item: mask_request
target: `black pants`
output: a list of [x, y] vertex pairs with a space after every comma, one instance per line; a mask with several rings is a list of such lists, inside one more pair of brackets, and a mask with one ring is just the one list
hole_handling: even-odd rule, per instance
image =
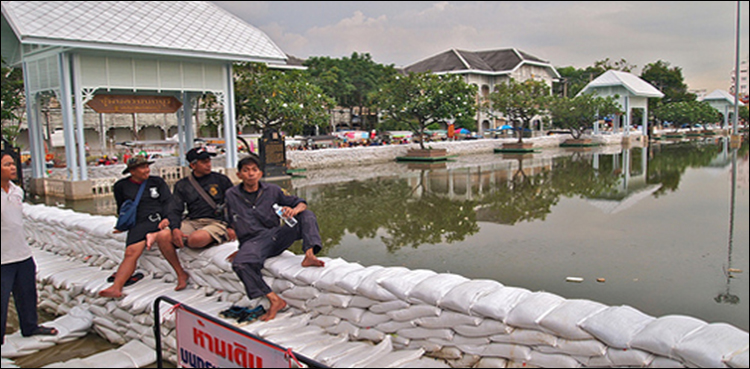
[[270, 229], [251, 239], [245, 241], [240, 244], [240, 248], [232, 264], [232, 268], [245, 286], [248, 298], [253, 299], [268, 295], [273, 290], [263, 281], [261, 271], [265, 261], [269, 258], [280, 255], [296, 241], [301, 239], [303, 243], [303, 251], [313, 249], [316, 254], [322, 249], [322, 243], [316, 217], [313, 212], [306, 210], [295, 217], [298, 221], [297, 225], [291, 228], [286, 225]]
[[2, 297], [1, 299], [2, 307], [2, 342], [4, 343], [8, 313], [9, 304], [11, 292], [14, 298], [16, 309], [19, 319], [20, 329], [23, 336], [31, 336], [38, 326], [36, 278], [35, 280], [36, 269], [36, 265], [32, 257], [23, 261], [9, 264], [3, 264], [0, 269], [2, 280], [0, 281]]

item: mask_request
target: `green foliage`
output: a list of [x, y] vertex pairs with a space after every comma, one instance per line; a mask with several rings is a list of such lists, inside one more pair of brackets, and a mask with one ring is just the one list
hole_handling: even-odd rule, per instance
[[[372, 95], [372, 99], [383, 112], [384, 118], [390, 121], [390, 124], [408, 126], [412, 130], [421, 134], [431, 125], [437, 123], [445, 124], [452, 120], [464, 117], [473, 117], [476, 113], [476, 106], [474, 100], [476, 93], [476, 87], [468, 84], [458, 75], [436, 75], [429, 73], [415, 73], [404, 76], [395, 76]], [[424, 150], [424, 143], [420, 141], [422, 147]]]
[[531, 122], [534, 117], [544, 114], [546, 111], [550, 96], [550, 91], [549, 87], [546, 83], [534, 80], [528, 80], [524, 82], [520, 82], [510, 79], [508, 83], [497, 85], [495, 91], [489, 95], [489, 104], [484, 107], [485, 111], [492, 115], [497, 112], [502, 114], [513, 126], [518, 135], [518, 142], [522, 144], [524, 128], [529, 128]]
[[562, 82], [556, 85], [554, 93], [559, 96], [576, 96], [589, 83], [609, 70], [616, 70], [630, 73], [638, 67], [630, 64], [624, 59], [614, 62], [607, 58], [603, 60], [595, 61], [593, 66], [589, 66], [584, 69], [578, 69], [572, 66], [556, 68], [562, 78]]
[[[666, 95], [659, 102], [666, 104], [673, 102], [687, 102], [696, 100], [696, 95], [688, 92], [688, 86], [684, 83], [684, 79], [682, 73], [682, 69], [678, 67], [670, 67], [670, 63], [661, 60], [646, 65], [643, 70], [640, 77], [654, 86]], [[649, 109], [652, 108], [650, 103]]]
[[21, 116], [23, 115], [24, 99], [24, 86], [22, 70], [19, 68], [8, 68], [4, 60], [1, 63], [0, 78], [2, 79], [1, 88], [1, 107], [2, 137], [12, 143], [15, 143], [19, 135], [19, 128]]
[[674, 128], [679, 129], [683, 124], [688, 124], [692, 127], [693, 124], [702, 124], [715, 123], [720, 119], [717, 111], [710, 106], [707, 102], [689, 101], [683, 101], [679, 102], [673, 102], [661, 105], [653, 112], [656, 119], [662, 122], [671, 122]]
[[590, 94], [583, 94], [573, 98], [559, 97], [552, 98], [549, 107], [553, 126], [557, 128], [570, 130], [571, 134], [574, 139], [578, 139], [585, 129], [593, 127], [593, 123], [602, 117], [622, 113], [616, 100], [616, 97], [595, 97]]
[[320, 87], [312, 83], [309, 77], [303, 71], [286, 71], [270, 70], [262, 64], [245, 63], [236, 67], [235, 90], [238, 119], [249, 125], [261, 130], [272, 128], [285, 131], [290, 134], [300, 133], [305, 126], [326, 125], [329, 118], [328, 111], [334, 104], [333, 99], [327, 96]]

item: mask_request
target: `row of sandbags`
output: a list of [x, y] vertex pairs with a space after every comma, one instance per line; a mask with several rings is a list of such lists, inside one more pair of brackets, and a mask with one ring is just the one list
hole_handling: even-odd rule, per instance
[[[650, 317], [628, 306], [610, 307], [588, 300], [568, 300], [553, 294], [503, 286], [495, 281], [469, 280], [461, 276], [401, 268], [368, 267], [338, 259], [326, 259], [326, 268], [301, 268], [302, 257], [287, 252], [266, 262], [264, 273], [267, 282], [295, 308], [296, 329], [311, 329], [311, 334], [320, 333], [316, 327], [333, 337], [345, 336], [349, 342], [366, 341], [411, 353], [421, 350], [459, 366], [502, 367], [513, 363], [544, 367], [615, 366], [662, 367], [747, 367], [748, 333], [726, 324], [710, 324], [685, 316]], [[139, 283], [120, 301], [96, 298], [95, 292], [103, 288], [102, 282], [111, 271], [103, 269], [114, 261], [102, 249], [120, 240], [103, 230], [114, 223], [113, 217], [94, 217], [42, 206], [27, 206], [27, 234], [47, 250], [73, 258], [79, 267], [94, 268], [87, 274], [57, 265], [40, 277], [48, 277], [53, 289], [71, 291], [70, 297], [57, 297], [64, 303], [79, 299], [81, 293], [91, 298], [93, 313], [103, 319], [116, 315], [118, 323], [106, 329], [124, 334], [123, 339], [154, 339], [140, 327], [132, 327], [139, 320], [147, 327], [151, 301], [160, 294], [167, 294], [187, 303], [193, 302], [216, 314], [229, 303], [253, 304], [243, 298], [242, 287], [225, 258], [236, 249], [236, 244], [226, 244], [199, 252], [180, 250], [180, 258], [200, 290], [172, 292], [171, 269], [155, 251], [141, 257], [141, 266], [151, 278]], [[42, 230], [51, 231], [56, 235], [39, 235]], [[124, 247], [121, 243], [117, 252], [120, 256]]]

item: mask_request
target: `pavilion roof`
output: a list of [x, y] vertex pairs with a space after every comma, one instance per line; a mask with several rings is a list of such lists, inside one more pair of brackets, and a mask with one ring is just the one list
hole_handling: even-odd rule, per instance
[[[698, 100], [705, 101], [715, 101], [724, 102], [730, 105], [735, 105], [735, 97], [726, 91], [717, 89], [711, 93]], [[744, 104], [740, 101], [738, 106], [744, 106]]]
[[644, 97], [663, 98], [664, 94], [652, 85], [640, 78], [630, 73], [612, 70], [609, 70], [588, 84], [580, 93], [589, 93], [598, 88], [622, 86], [635, 96]]
[[74, 48], [130, 52], [241, 61], [267, 61], [279, 63], [286, 60], [286, 56], [265, 33], [241, 20], [210, 2], [204, 1], [2, 1], [2, 13], [21, 43], [27, 45], [48, 45]]

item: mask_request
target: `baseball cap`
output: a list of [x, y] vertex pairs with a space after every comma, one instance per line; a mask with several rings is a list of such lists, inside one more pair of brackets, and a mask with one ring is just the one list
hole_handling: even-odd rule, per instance
[[154, 163], [154, 161], [150, 161], [144, 156], [142, 156], [138, 155], [128, 160], [126, 169], [122, 172], [123, 175], [127, 174], [131, 171], [130, 170], [136, 167], [146, 164], [150, 165]]
[[197, 147], [199, 148], [194, 148], [189, 151], [186, 155], [186, 159], [188, 163], [192, 163], [198, 160], [208, 159], [208, 158], [217, 156], [217, 154], [210, 152], [204, 147]]

